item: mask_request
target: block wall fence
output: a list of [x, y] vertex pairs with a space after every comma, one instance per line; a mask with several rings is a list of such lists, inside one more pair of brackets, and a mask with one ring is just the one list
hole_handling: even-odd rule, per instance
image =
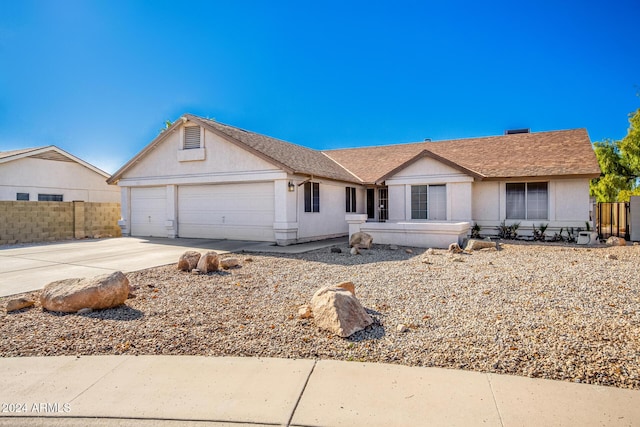
[[120, 218], [120, 203], [67, 202], [4, 201], [0, 201], [0, 245], [26, 243], [47, 242], [72, 239], [80, 239], [88, 237], [121, 237], [121, 231], [117, 223]]

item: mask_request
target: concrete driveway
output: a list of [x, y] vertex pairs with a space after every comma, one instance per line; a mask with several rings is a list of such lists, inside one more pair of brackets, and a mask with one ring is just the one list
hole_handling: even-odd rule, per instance
[[187, 250], [195, 250], [199, 251], [214, 250], [219, 253], [235, 252], [244, 250], [257, 251], [268, 248], [269, 243], [240, 241], [200, 239], [182, 239], [142, 238], [125, 237], [99, 240], [86, 240], [33, 245], [0, 249], [0, 297], [42, 289], [47, 283], [57, 280], [76, 277], [89, 277], [118, 271], [129, 272], [177, 262], [181, 254]]

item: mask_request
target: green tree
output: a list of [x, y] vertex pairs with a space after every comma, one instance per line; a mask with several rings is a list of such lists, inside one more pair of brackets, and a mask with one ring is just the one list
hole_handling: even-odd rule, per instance
[[640, 108], [630, 115], [629, 121], [630, 125], [626, 136], [620, 141], [607, 140], [594, 143], [594, 148], [602, 173], [600, 177], [592, 180], [590, 186], [590, 194], [596, 198], [598, 202], [628, 201], [631, 195], [640, 195], [640, 186], [638, 180], [640, 176]]

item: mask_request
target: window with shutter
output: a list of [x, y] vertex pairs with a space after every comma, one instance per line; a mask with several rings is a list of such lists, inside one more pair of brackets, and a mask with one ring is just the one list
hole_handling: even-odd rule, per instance
[[319, 183], [308, 182], [304, 184], [304, 192], [305, 212], [319, 212], [320, 199], [319, 188]]
[[184, 128], [184, 138], [183, 149], [196, 149], [201, 148], [201, 134], [200, 127], [196, 126], [190, 126]]

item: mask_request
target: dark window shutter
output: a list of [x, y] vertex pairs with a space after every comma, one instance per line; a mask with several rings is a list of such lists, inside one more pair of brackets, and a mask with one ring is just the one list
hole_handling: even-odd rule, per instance
[[313, 212], [320, 212], [320, 200], [319, 187], [319, 183], [312, 183], [313, 187]]
[[304, 184], [304, 196], [305, 212], [311, 212], [311, 184], [312, 183], [308, 182]]

